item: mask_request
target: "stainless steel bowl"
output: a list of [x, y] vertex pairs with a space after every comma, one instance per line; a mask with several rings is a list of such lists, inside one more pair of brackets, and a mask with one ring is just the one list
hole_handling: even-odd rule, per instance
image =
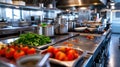
[[[44, 55], [43, 56], [39, 54], [34, 54], [36, 55], [28, 55], [24, 56], [19, 59], [18, 59], [16, 63], [17, 63], [17, 67], [40, 67], [38, 66], [37, 66], [40, 60], [42, 62], [41, 60], [43, 59]], [[45, 63], [46, 64], [42, 67], [50, 67], [50, 64], [48, 59]]]
[[45, 27], [40, 26], [38, 32], [39, 30], [38, 34], [39, 34], [47, 36], [54, 36], [54, 26], [52, 25], [48, 25]]
[[92, 32], [92, 31], [96, 31], [98, 29], [96, 28], [87, 28], [88, 30]]
[[83, 31], [88, 28], [86, 27], [78, 27], [73, 29], [76, 31]]

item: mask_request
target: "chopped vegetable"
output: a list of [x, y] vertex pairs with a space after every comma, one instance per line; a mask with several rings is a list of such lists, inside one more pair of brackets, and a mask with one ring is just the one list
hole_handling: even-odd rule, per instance
[[47, 36], [37, 34], [33, 33], [32, 33], [28, 32], [30, 33], [22, 34], [21, 33], [20, 38], [13, 42], [16, 44], [22, 44], [32, 46], [38, 46], [46, 44], [51, 42], [51, 39]]

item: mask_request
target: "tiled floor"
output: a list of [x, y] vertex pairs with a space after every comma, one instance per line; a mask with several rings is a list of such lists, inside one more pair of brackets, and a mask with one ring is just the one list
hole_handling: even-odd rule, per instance
[[110, 42], [109, 51], [109, 58], [107, 67], [120, 67], [120, 50], [118, 46], [120, 46], [120, 40], [119, 42], [120, 34], [112, 34]]

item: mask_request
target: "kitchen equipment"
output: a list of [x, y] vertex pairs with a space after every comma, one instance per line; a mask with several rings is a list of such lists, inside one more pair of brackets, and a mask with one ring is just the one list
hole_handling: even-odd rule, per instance
[[0, 61], [0, 67], [16, 67], [16, 66], [10, 63], [4, 62], [5, 61]]
[[[80, 0], [61, 0], [57, 2], [57, 5], [60, 7], [65, 7], [78, 6], [87, 6], [94, 5], [98, 5], [102, 4], [101, 0], [86, 0], [88, 1]], [[94, 4], [95, 3], [97, 4]]]
[[96, 28], [86, 28], [91, 32], [96, 31], [98, 29]]
[[39, 61], [37, 65], [38, 67], [42, 67], [46, 65], [45, 64], [48, 60], [49, 56], [50, 58], [50, 53], [46, 53], [48, 54], [44, 54], [46, 55]]
[[76, 23], [74, 22], [68, 22], [68, 31], [73, 31], [76, 26]]
[[61, 16], [58, 16], [54, 25], [55, 27], [55, 34], [67, 34], [68, 32], [68, 24], [66, 18], [64, 18], [64, 15], [59, 15]]
[[6, 28], [8, 24], [9, 23], [4, 22], [0, 22], [0, 28]]
[[0, 2], [4, 3], [8, 3], [12, 4], [12, 0], [0, 0]]
[[6, 0], [6, 3], [12, 4], [12, 0]]
[[21, 21], [20, 23], [19, 21], [19, 26], [29, 26], [30, 24], [30, 23], [25, 21]]
[[[44, 66], [41, 66], [41, 67], [46, 67], [50, 67], [49, 59], [48, 61], [49, 55], [48, 54], [44, 55], [37, 54], [33, 55], [28, 55], [21, 57], [18, 61], [17, 59], [17, 63], [16, 61], [18, 67], [40, 67], [38, 66], [42, 64]], [[43, 63], [43, 62], [44, 62], [45, 63]]]
[[88, 28], [86, 27], [78, 27], [73, 29], [76, 31], [83, 31]]
[[54, 37], [54, 26], [49, 24], [50, 25], [48, 25], [44, 27], [43, 26], [39, 26], [38, 33], [38, 34], [48, 36], [52, 37], [53, 35]]
[[59, 24], [55, 29], [55, 34], [67, 34], [68, 32], [68, 26], [67, 28], [68, 24]]
[[[64, 65], [62, 67], [73, 67], [73, 65], [76, 62], [76, 60], [78, 60], [79, 58], [83, 58], [83, 56], [85, 56], [86, 55], [86, 51], [84, 51], [80, 49], [74, 48], [73, 47], [65, 46], [65, 45], [64, 46], [55, 46], [54, 48], [56, 48], [56, 49], [61, 49], [62, 48], [62, 49], [65, 48], [65, 49], [69, 48], [75, 51], [76, 53], [73, 54], [78, 54], [79, 56], [71, 60], [64, 60], [63, 58], [62, 60], [59, 60], [57, 58], [54, 57], [51, 58], [51, 57], [49, 59], [51, 63], [54, 63], [54, 64], [60, 64], [60, 65]], [[46, 51], [47, 51], [47, 49], [42, 51], [41, 51], [41, 54], [43, 54], [43, 55], [47, 53]], [[66, 55], [69, 53], [69, 50], [66, 50], [65, 52], [62, 52]], [[59, 51], [62, 51], [62, 50], [59, 50]], [[53, 55], [56, 55], [56, 54], [53, 54]], [[56, 56], [59, 57], [59, 56]], [[52, 53], [51, 53], [52, 54]], [[71, 58], [72, 58], [72, 57]], [[70, 59], [70, 58], [69, 58]]]

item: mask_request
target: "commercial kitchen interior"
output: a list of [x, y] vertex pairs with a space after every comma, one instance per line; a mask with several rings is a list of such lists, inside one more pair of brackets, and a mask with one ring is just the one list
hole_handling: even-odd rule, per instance
[[[21, 34], [25, 34], [29, 32], [35, 33], [40, 35], [44, 35], [50, 37], [52, 42], [48, 44], [47, 43], [45, 47], [37, 47], [38, 50], [42, 50], [46, 49], [49, 45], [56, 46], [63, 46], [65, 45], [60, 45], [65, 42], [69, 42], [72, 40], [77, 39], [80, 41], [77, 43], [73, 43], [78, 45], [72, 46], [75, 48], [80, 48], [86, 53], [85, 56], [78, 59], [73, 63], [66, 64], [64, 63], [59, 62], [57, 63], [53, 62], [53, 64], [47, 65], [44, 66], [47, 67], [74, 67], [120, 67], [120, 34], [120, 0], [0, 0], [0, 42], [7, 44], [8, 44], [16, 40]], [[10, 62], [4, 62], [4, 60], [0, 60], [0, 67], [18, 67], [15, 63], [16, 66], [12, 65], [11, 64]], [[49, 26], [47, 27], [43, 27], [39, 24], [45, 24]], [[92, 38], [87, 36], [93, 36], [93, 37], [92, 41], [91, 39]], [[10, 63], [10, 64], [6, 64], [9, 63]], [[63, 64], [62, 66], [60, 65]], [[1, 55], [0, 58], [1, 59]]]

